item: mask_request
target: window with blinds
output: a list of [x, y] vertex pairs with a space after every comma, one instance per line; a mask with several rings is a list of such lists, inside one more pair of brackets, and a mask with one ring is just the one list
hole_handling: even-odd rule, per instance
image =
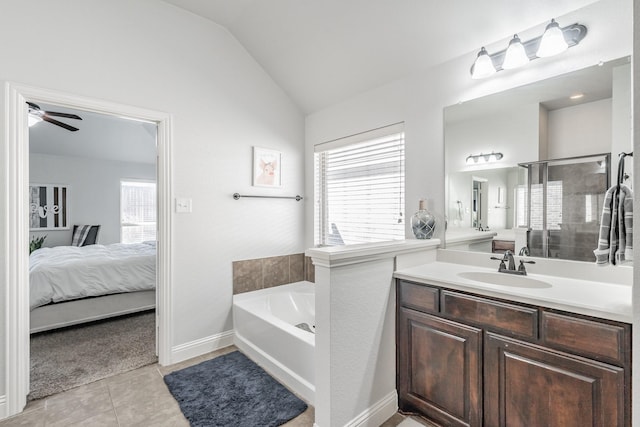
[[150, 240], [156, 240], [156, 184], [153, 182], [135, 181], [121, 181], [121, 243], [137, 243]]
[[315, 192], [316, 196], [315, 217], [315, 245], [338, 245], [404, 239], [405, 156], [403, 124], [398, 124], [315, 146]]

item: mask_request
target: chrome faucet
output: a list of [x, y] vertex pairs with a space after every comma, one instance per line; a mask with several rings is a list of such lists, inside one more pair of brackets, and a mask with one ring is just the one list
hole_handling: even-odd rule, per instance
[[529, 256], [530, 254], [530, 252], [528, 246], [524, 246], [520, 249], [519, 254], [519, 256]]
[[504, 252], [503, 258], [491, 257], [490, 259], [500, 261], [498, 272], [511, 274], [522, 275], [527, 275], [526, 269], [524, 264], [535, 264], [535, 261], [530, 261], [520, 260], [518, 268], [516, 270], [514, 254], [508, 250]]

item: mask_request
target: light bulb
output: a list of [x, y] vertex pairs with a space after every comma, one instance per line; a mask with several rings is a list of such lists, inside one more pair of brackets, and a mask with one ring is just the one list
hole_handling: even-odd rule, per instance
[[471, 70], [471, 74], [473, 79], [480, 79], [488, 77], [494, 74], [496, 71], [495, 67], [491, 58], [484, 47], [482, 47], [477, 56], [476, 60], [473, 65]]
[[511, 69], [519, 67], [529, 62], [529, 59], [521, 42], [519, 38], [516, 34], [510, 42], [505, 54], [505, 58], [502, 67], [504, 69]]
[[566, 50], [568, 46], [563, 33], [558, 24], [553, 18], [549, 24], [548, 24], [542, 37], [537, 51], [535, 56], [542, 57], [549, 57], [560, 53]]

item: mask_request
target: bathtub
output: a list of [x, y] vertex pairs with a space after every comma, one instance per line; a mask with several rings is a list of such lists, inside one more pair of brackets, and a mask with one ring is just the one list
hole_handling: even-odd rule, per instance
[[233, 296], [233, 319], [235, 332], [234, 343], [241, 351], [309, 403], [314, 405], [315, 389], [315, 336], [313, 332], [315, 325], [315, 293], [314, 284], [309, 282], [298, 282], [290, 284], [244, 293]]

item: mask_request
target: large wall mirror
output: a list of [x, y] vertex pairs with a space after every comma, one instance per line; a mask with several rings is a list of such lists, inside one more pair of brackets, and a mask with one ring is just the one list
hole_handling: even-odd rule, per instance
[[626, 57], [574, 72], [445, 108], [444, 117], [447, 229], [445, 235], [446, 248], [499, 253], [508, 249], [517, 254], [542, 257], [594, 262], [603, 200], [607, 188], [618, 181], [618, 167], [625, 168], [627, 184], [631, 186], [632, 156], [619, 161], [619, 153], [632, 151], [631, 71], [630, 58]]

